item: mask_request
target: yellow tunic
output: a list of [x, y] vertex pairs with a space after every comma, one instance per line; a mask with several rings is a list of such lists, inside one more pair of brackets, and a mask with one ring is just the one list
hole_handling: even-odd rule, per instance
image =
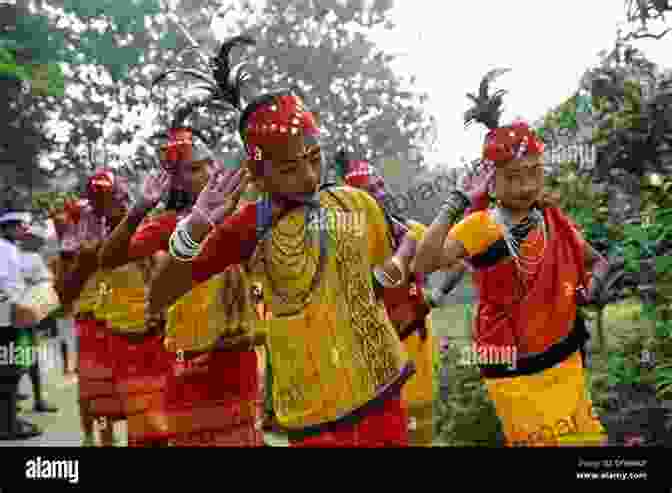
[[429, 446], [433, 443], [434, 411], [434, 366], [435, 340], [433, 336], [430, 316], [426, 317], [427, 337], [424, 342], [416, 331], [403, 341], [405, 349], [415, 364], [416, 372], [402, 390], [402, 398], [407, 407], [410, 421], [409, 426], [411, 446]]
[[319, 247], [316, 234], [306, 233], [304, 209], [295, 210], [278, 222], [272, 233], [257, 249], [249, 264], [251, 280], [262, 283], [265, 303], [273, 314], [272, 320], [265, 321], [269, 329], [267, 341], [273, 375], [274, 408], [280, 425], [293, 429], [330, 422], [349, 414], [376, 397], [385, 386], [395, 382], [408, 362], [408, 357], [387, 315], [382, 300], [376, 300], [371, 279], [372, 267], [381, 263], [392, 254], [385, 217], [375, 200], [363, 191], [348, 187], [330, 190], [339, 200], [324, 190], [319, 197], [323, 210], [346, 212], [319, 226], [328, 230], [324, 268], [319, 285], [313, 286], [313, 279], [318, 269]]
[[73, 314], [89, 312], [93, 312], [98, 301], [99, 295], [100, 270], [91, 276], [86, 282], [77, 300], [73, 304]]
[[212, 349], [219, 337], [234, 337], [248, 334], [258, 324], [251, 299], [251, 289], [245, 271], [239, 266], [232, 266], [224, 272], [199, 285], [173, 305], [167, 313], [165, 348], [170, 352], [187, 351], [206, 351]]
[[[433, 443], [434, 413], [434, 367], [435, 339], [432, 332], [430, 315], [424, 320], [427, 328], [427, 337], [424, 341], [416, 331], [403, 341], [405, 349], [415, 364], [416, 372], [402, 390], [402, 398], [406, 405], [409, 415], [410, 445], [415, 446], [429, 446]], [[415, 221], [407, 221], [412, 233], [418, 241], [424, 236], [427, 227]]]
[[106, 321], [113, 332], [124, 334], [141, 334], [146, 332], [145, 319], [145, 308], [146, 286], [145, 275], [138, 263], [131, 263], [115, 269], [100, 271], [98, 277], [98, 299], [94, 309], [96, 318]]

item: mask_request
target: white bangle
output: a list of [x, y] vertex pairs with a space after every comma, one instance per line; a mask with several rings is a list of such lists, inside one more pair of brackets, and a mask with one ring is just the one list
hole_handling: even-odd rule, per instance
[[175, 231], [177, 237], [183, 250], [190, 252], [194, 252], [200, 250], [200, 245], [192, 240], [188, 232], [182, 228], [180, 228]]
[[179, 230], [176, 229], [171, 236], [169, 242], [169, 254], [174, 258], [179, 261], [187, 262], [193, 260], [200, 252], [200, 248], [192, 249], [194, 248], [188, 248], [184, 243], [179, 233]]
[[184, 218], [176, 225], [175, 231], [179, 231], [180, 238], [185, 244], [189, 249], [196, 249], [200, 248], [200, 243], [196, 242], [190, 235], [188, 218]]

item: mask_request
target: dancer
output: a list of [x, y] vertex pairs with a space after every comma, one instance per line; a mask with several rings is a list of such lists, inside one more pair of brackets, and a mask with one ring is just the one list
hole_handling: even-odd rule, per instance
[[[126, 265], [110, 268], [98, 262], [98, 297], [93, 311], [95, 319], [101, 322], [105, 333], [104, 340], [109, 353], [114, 358], [111, 377], [114, 393], [113, 398], [103, 401], [99, 399], [94, 402], [93, 411], [100, 416], [103, 410], [96, 407], [102, 404], [112, 420], [126, 420], [128, 424], [128, 446], [142, 446], [150, 444], [138, 437], [137, 430], [150, 430], [150, 424], [142, 422], [147, 410], [161, 406], [168, 366], [167, 359], [162, 351], [162, 336], [146, 330], [144, 313], [145, 289], [149, 274], [149, 265], [145, 262], [133, 262]], [[90, 183], [90, 196], [95, 207], [114, 211], [104, 225], [105, 229], [96, 256], [98, 260], [106, 240], [113, 228], [119, 225], [129, 210], [128, 184], [125, 178], [109, 169], [102, 169], [97, 171]], [[112, 428], [109, 418], [101, 424], [107, 428]]]
[[[547, 445], [603, 443], [603, 431], [599, 421], [594, 417], [591, 403], [586, 394], [584, 371], [579, 351], [588, 336], [577, 314], [577, 304], [591, 299], [608, 270], [608, 264], [582, 237], [574, 225], [544, 193], [543, 144], [525, 123], [518, 122], [502, 127], [498, 126], [503, 91], [488, 98], [488, 83], [503, 71], [494, 70], [482, 82], [476, 107], [464, 116], [467, 124], [473, 120], [483, 123], [489, 128], [483, 151], [483, 164], [487, 175], [494, 174], [493, 188], [497, 201], [496, 208], [469, 214], [455, 225], [467, 201], [456, 194], [445, 204], [418, 248], [413, 269], [426, 273], [450, 266], [465, 258], [471, 263], [479, 296], [474, 325], [475, 344], [478, 349], [492, 349], [516, 355], [515, 360], [505, 365], [489, 362], [480, 366], [490, 396], [498, 412], [509, 444]], [[590, 283], [587, 274], [590, 268], [595, 268]]]
[[395, 325], [406, 350], [416, 366], [416, 373], [403, 389], [402, 398], [408, 409], [409, 417], [410, 444], [414, 446], [431, 446], [434, 438], [434, 364], [435, 344], [431, 323], [430, 311], [442, 305], [445, 297], [463, 279], [464, 269], [451, 271], [436, 292], [425, 296], [425, 276], [408, 274], [413, 252], [413, 244], [424, 234], [426, 227], [414, 221], [391, 214], [385, 206], [388, 195], [383, 178], [371, 165], [364, 161], [346, 160], [343, 177], [345, 184], [365, 190], [371, 194], [386, 213], [390, 229], [394, 232], [392, 244], [397, 253], [385, 266], [387, 270], [376, 270], [374, 280], [383, 288], [382, 294], [389, 317]]
[[[169, 355], [170, 364], [165, 399], [161, 407], [146, 415], [154, 432], [174, 446], [260, 446], [264, 444], [256, 407], [260, 393], [256, 346], [263, 344], [263, 337], [256, 333], [257, 322], [253, 311], [247, 310], [252, 294], [244, 269], [233, 264], [227, 271], [176, 302], [166, 313], [147, 314], [147, 326], [165, 323], [165, 349]], [[216, 168], [212, 153], [193, 129], [178, 126], [188, 114], [178, 112], [162, 152], [162, 171], [158, 178], [150, 177], [144, 185], [142, 199], [112, 234], [101, 251], [101, 265], [108, 267], [120, 266], [139, 259], [155, 257], [154, 270], [160, 266], [169, 247], [169, 238], [178, 223], [191, 209], [194, 197], [201, 191]], [[144, 221], [166, 190], [169, 194], [166, 211]], [[241, 288], [232, 289], [229, 283]]]
[[[300, 98], [286, 90], [255, 97], [246, 105], [240, 99], [240, 82], [246, 79], [221, 64], [215, 74], [219, 87], [212, 92], [240, 110], [239, 132], [249, 157], [244, 170], [223, 171], [214, 177], [200, 195], [192, 212], [171, 236], [171, 260], [151, 283], [149, 312], [158, 313], [194, 287], [183, 279], [190, 279], [198, 285], [229, 266], [244, 262], [253, 281], [262, 283], [265, 301], [273, 314], [269, 324], [267, 340], [273, 374], [274, 408], [279, 422], [288, 432], [291, 446], [387, 447], [408, 445], [407, 415], [399, 395], [404, 384], [414, 374], [414, 363], [409, 360], [382, 303], [373, 293], [372, 270], [392, 255], [388, 227], [382, 210], [368, 193], [348, 187], [318, 190], [322, 164], [318, 126]], [[267, 198], [232, 215], [248, 178]]]
[[126, 418], [120, 410], [119, 396], [116, 391], [113, 377], [114, 359], [110, 351], [110, 340], [106, 332], [106, 322], [95, 315], [105, 289], [104, 277], [98, 266], [98, 251], [102, 241], [111, 228], [118, 223], [125, 212], [128, 195], [127, 185], [109, 169], [101, 168], [88, 179], [84, 197], [76, 201], [69, 201], [63, 206], [67, 222], [61, 227], [61, 277], [57, 279], [59, 294], [67, 313], [73, 313], [78, 340], [79, 400], [85, 446], [93, 446], [95, 442], [95, 426], [99, 427], [102, 445], [112, 447], [115, 443], [112, 423]]

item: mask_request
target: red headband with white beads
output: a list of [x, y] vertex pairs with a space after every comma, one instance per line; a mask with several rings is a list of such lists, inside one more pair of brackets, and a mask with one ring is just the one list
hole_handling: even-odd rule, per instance
[[301, 135], [317, 139], [320, 133], [314, 115], [305, 109], [303, 101], [296, 95], [283, 95], [275, 98], [273, 102], [264, 105], [256, 109], [248, 118], [245, 133], [246, 150], [251, 158], [257, 160], [263, 160], [261, 146], [284, 140], [288, 135]]

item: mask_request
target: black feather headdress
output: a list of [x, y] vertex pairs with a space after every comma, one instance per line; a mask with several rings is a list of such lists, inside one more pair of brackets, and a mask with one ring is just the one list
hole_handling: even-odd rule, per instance
[[[151, 86], [152, 91], [158, 86], [167, 82], [171, 82], [174, 76], [180, 76], [192, 80], [184, 94], [185, 101], [178, 105], [171, 123], [172, 128], [183, 125], [185, 121], [196, 109], [207, 108], [222, 112], [242, 113], [248, 101], [256, 97], [256, 91], [251, 83], [251, 76], [245, 69], [247, 65], [244, 61], [233, 66], [230, 59], [232, 49], [237, 46], [250, 46], [255, 44], [254, 40], [247, 36], [237, 36], [223, 43], [217, 56], [212, 58], [202, 57], [206, 62], [205, 70], [190, 68], [174, 68], [166, 71], [154, 79]], [[185, 51], [193, 51], [195, 48], [189, 48]]]
[[467, 96], [475, 105], [464, 113], [465, 128], [470, 126], [474, 122], [483, 123], [490, 131], [498, 127], [503, 108], [503, 96], [508, 92], [504, 90], [498, 90], [490, 94], [490, 86], [496, 78], [510, 71], [510, 69], [494, 69], [487, 73], [483, 78], [479, 87], [478, 96], [468, 92]]

